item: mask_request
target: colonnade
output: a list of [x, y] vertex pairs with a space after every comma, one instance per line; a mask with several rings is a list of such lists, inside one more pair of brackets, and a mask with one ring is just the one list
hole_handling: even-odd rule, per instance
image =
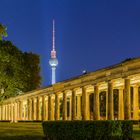
[[[100, 101], [101, 83], [95, 83], [97, 84], [92, 84], [81, 86], [76, 87], [64, 90], [59, 91], [52, 93], [46, 93], [40, 94], [25, 98], [19, 98], [10, 102], [7, 103], [3, 102], [4, 103], [0, 105], [0, 120], [20, 121], [25, 120], [31, 121], [40, 120], [95, 120], [99, 120], [101, 119], [100, 112]], [[118, 118], [116, 119], [123, 120], [132, 120], [130, 119], [136, 120], [140, 119], [139, 112], [140, 111], [139, 106], [139, 85], [140, 83], [136, 83], [131, 85], [130, 80], [130, 78], [126, 78], [122, 79], [123, 83], [120, 87], [115, 85], [113, 80], [105, 81], [104, 82], [105, 86], [106, 85], [104, 89], [101, 89], [106, 91], [106, 102], [104, 105], [106, 108], [106, 115], [105, 119], [108, 120], [113, 120], [115, 119], [114, 112], [114, 92], [113, 94], [114, 89], [118, 89]], [[93, 94], [93, 100], [94, 101], [90, 102], [89, 96]], [[133, 93], [133, 105], [132, 104], [131, 93], [132, 91]], [[90, 106], [93, 106], [93, 111], [91, 112]], [[133, 87], [133, 92], [131, 89], [131, 87]], [[131, 106], [133, 106], [132, 110]]]

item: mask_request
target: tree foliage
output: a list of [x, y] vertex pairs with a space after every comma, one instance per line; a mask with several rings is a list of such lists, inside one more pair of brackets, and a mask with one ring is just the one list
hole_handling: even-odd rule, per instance
[[40, 85], [41, 78], [39, 72], [40, 74], [39, 60], [39, 56], [35, 54], [31, 53], [23, 52], [20, 50], [9, 41], [0, 41], [0, 100], [2, 100], [8, 98], [12, 96], [15, 96], [23, 92], [25, 92], [38, 88]]
[[6, 33], [7, 28], [2, 24], [0, 22], [0, 39], [1, 41], [3, 37], [7, 37], [7, 31]]

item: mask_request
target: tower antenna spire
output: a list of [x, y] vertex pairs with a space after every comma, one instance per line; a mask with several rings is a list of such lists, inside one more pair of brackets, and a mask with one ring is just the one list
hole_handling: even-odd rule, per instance
[[53, 18], [53, 23], [52, 36], [52, 45], [51, 58], [56, 58], [55, 44], [55, 20]]
[[55, 20], [53, 18], [53, 47], [52, 45], [54, 52], [55, 50]]

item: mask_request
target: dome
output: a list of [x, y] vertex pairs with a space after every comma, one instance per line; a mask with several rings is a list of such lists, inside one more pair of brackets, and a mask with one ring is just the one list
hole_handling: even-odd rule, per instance
[[57, 66], [58, 64], [58, 60], [56, 58], [52, 58], [49, 60], [49, 64], [52, 66]]

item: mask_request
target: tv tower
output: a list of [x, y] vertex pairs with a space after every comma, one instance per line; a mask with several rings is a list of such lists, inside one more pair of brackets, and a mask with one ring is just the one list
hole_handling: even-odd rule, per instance
[[52, 45], [51, 58], [49, 61], [50, 67], [51, 65], [52, 73], [52, 83], [53, 85], [56, 81], [56, 76], [55, 78], [56, 73], [55, 72], [57, 64], [58, 66], [58, 61], [56, 57], [55, 44], [55, 20], [53, 20], [53, 26], [52, 39]]

